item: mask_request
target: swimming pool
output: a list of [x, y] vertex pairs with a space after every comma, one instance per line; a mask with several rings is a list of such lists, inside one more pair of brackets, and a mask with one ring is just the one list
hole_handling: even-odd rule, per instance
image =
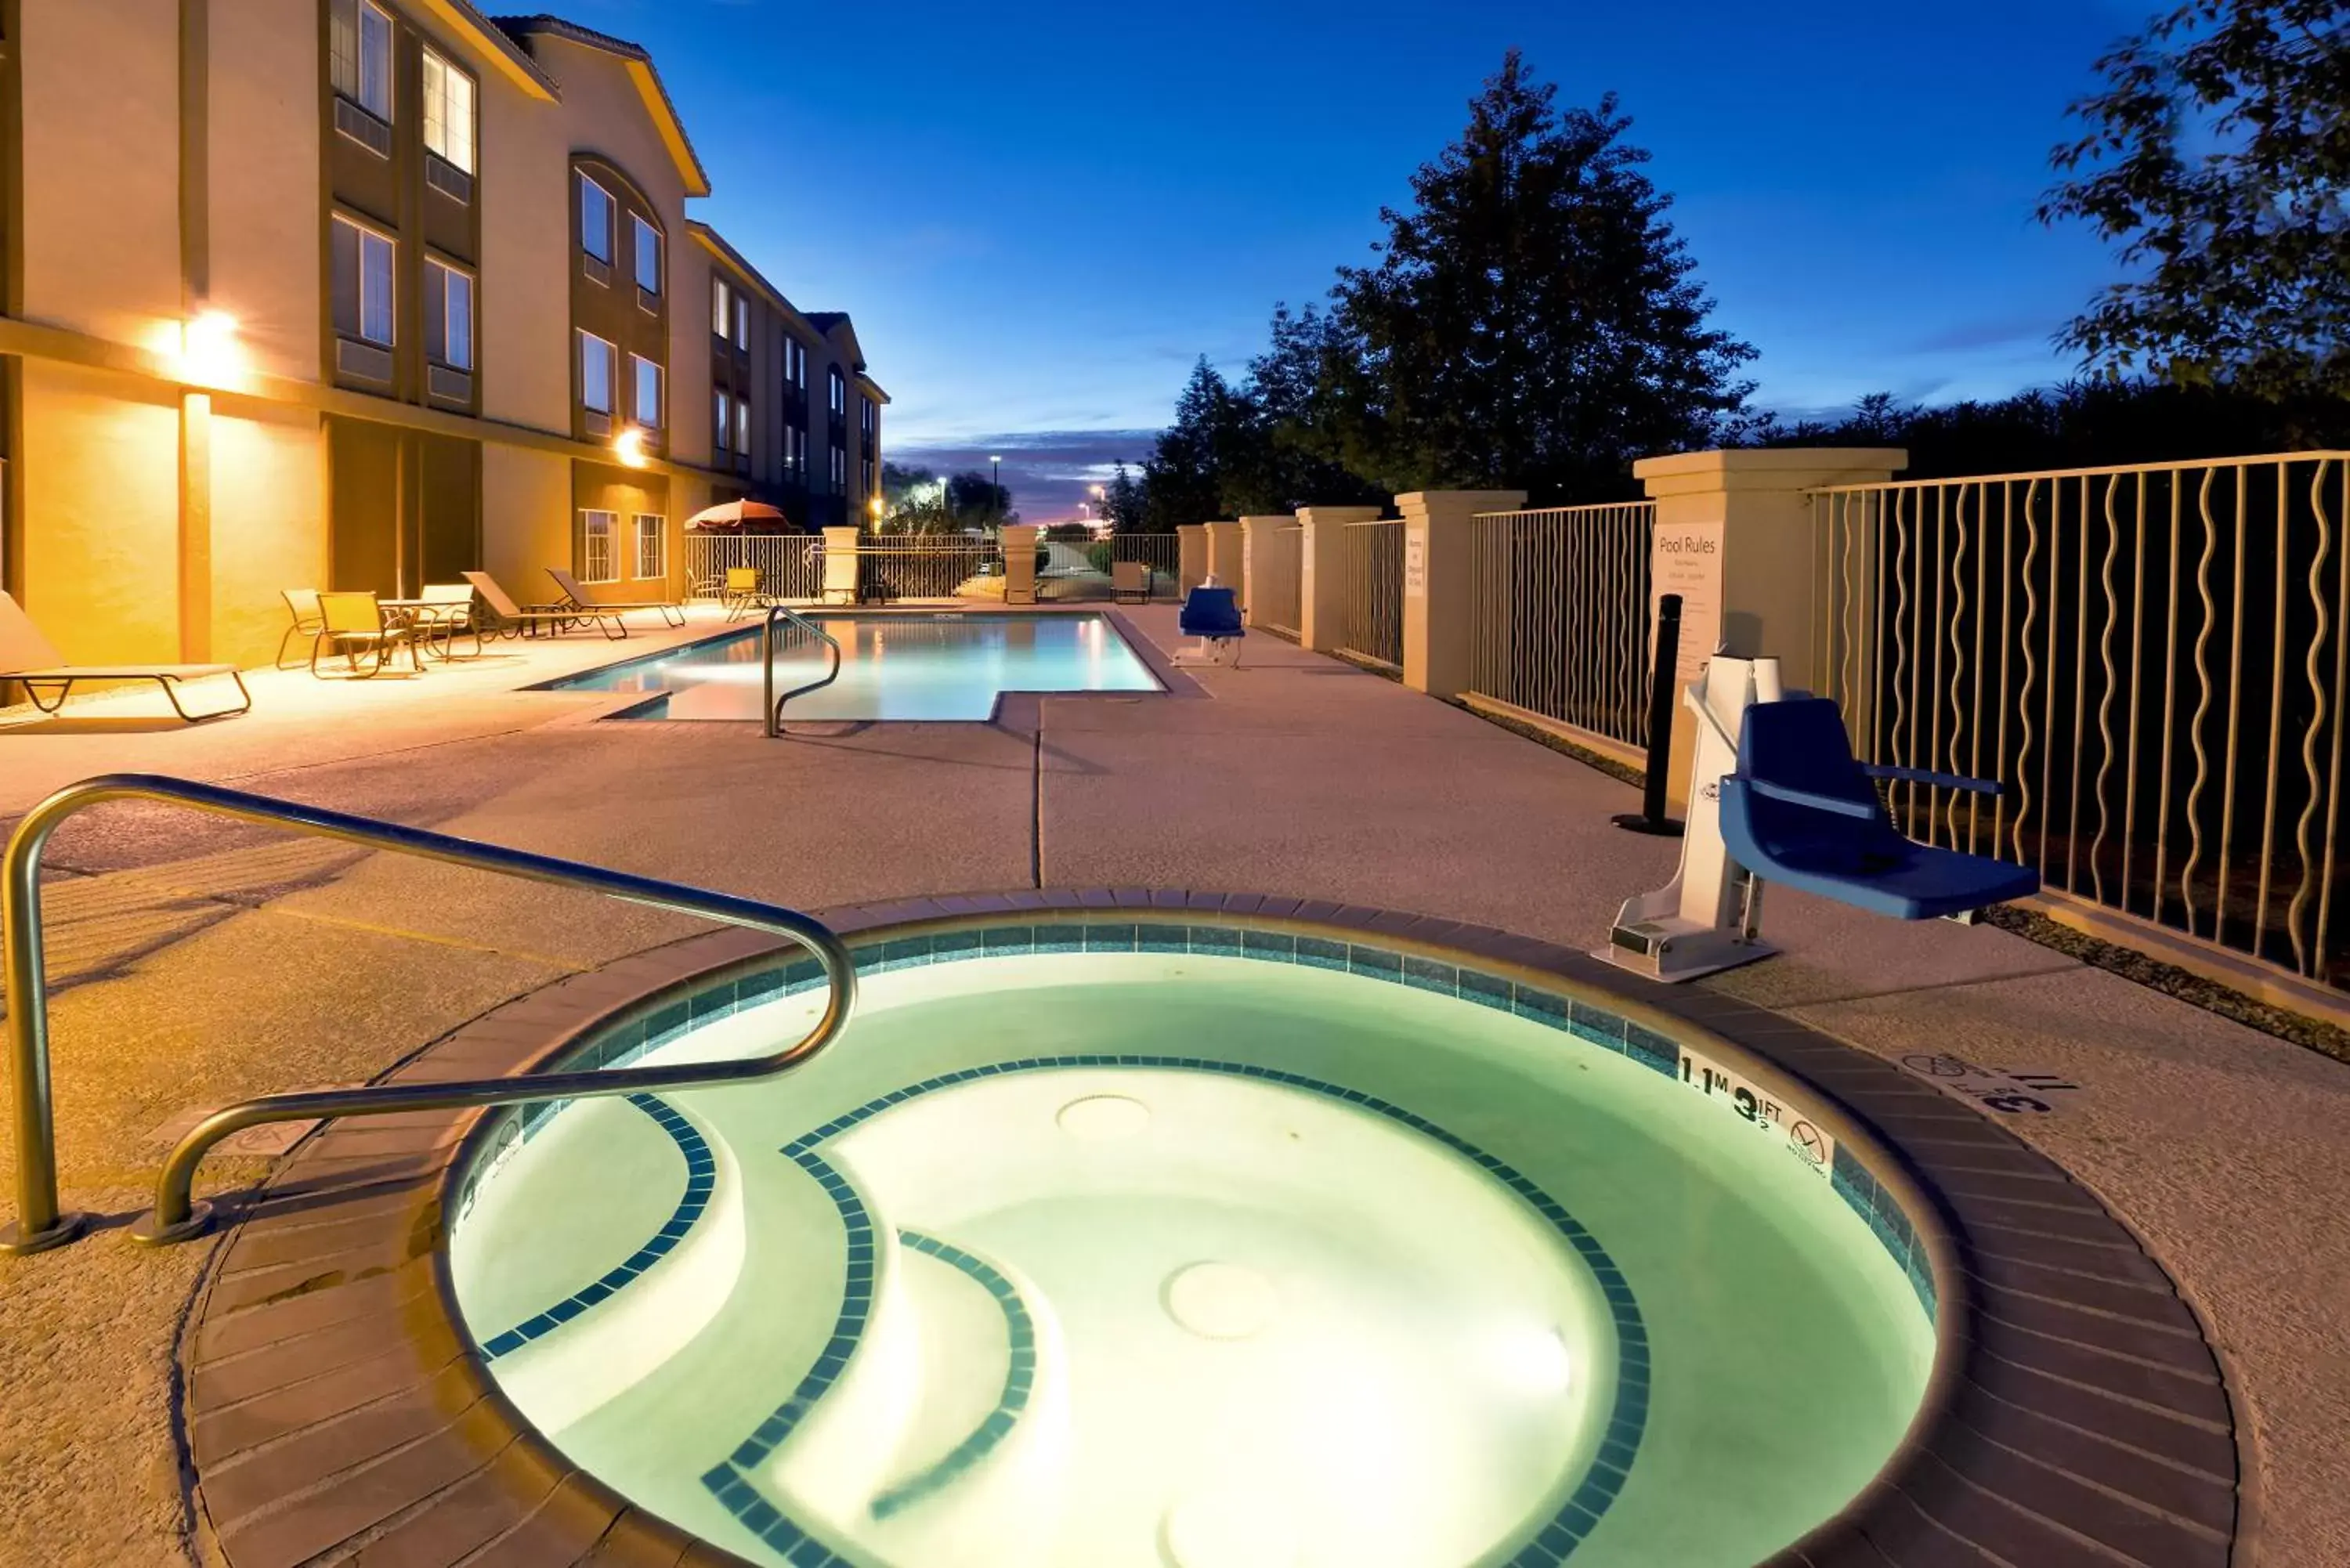
[[[810, 613], [807, 617], [839, 642], [843, 663], [836, 683], [790, 701], [785, 720], [987, 721], [1003, 692], [1155, 691], [1162, 689], [1147, 666], [1106, 617], [1097, 614], [881, 613]], [[618, 716], [629, 719], [760, 721], [764, 678], [760, 628], [754, 628], [547, 683], [546, 689], [647, 693], [651, 700]], [[776, 691], [781, 692], [821, 676], [827, 662], [819, 645], [795, 639], [776, 658]]]
[[[756, 1085], [507, 1111], [484, 1128], [452, 1209], [451, 1272], [463, 1317], [504, 1392], [571, 1459], [646, 1509], [756, 1563], [1097, 1568], [1424, 1568], [1476, 1563], [1752, 1564], [1837, 1512], [1885, 1464], [1917, 1415], [1936, 1353], [1936, 1284], [1926, 1242], [1877, 1157], [1800, 1097], [1575, 998], [1378, 944], [1211, 925], [1109, 922], [975, 927], [878, 941], [861, 953], [858, 1013], [834, 1047], [786, 1077]], [[740, 1054], [803, 1033], [819, 1005], [813, 976], [794, 966], [705, 985], [645, 1021], [588, 1039], [578, 1059], [606, 1065]]]

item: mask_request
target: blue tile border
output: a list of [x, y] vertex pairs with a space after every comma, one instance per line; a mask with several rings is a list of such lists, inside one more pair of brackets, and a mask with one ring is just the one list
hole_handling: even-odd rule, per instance
[[869, 1509], [876, 1521], [886, 1519], [945, 1488], [993, 1451], [1010, 1433], [1028, 1404], [1035, 1385], [1037, 1357], [1034, 1318], [1008, 1279], [981, 1258], [944, 1241], [911, 1231], [900, 1230], [898, 1236], [903, 1247], [933, 1257], [962, 1272], [989, 1293], [1004, 1317], [1007, 1333], [1007, 1366], [1005, 1379], [993, 1410], [957, 1447], [933, 1466], [875, 1498]]
[[[1617, 1390], [1598, 1451], [1569, 1501], [1508, 1562], [1509, 1568], [1548, 1568], [1564, 1562], [1594, 1529], [1624, 1484], [1646, 1426], [1651, 1369], [1648, 1338], [1632, 1288], [1595, 1235], [1515, 1168], [1425, 1118], [1378, 1096], [1285, 1070], [1205, 1058], [1150, 1054], [1092, 1054], [1032, 1058], [944, 1073], [868, 1101], [793, 1140], [780, 1150], [818, 1180], [840, 1209], [849, 1248], [848, 1281], [833, 1338], [785, 1401], [702, 1480], [709, 1490], [744, 1527], [798, 1568], [848, 1568], [848, 1563], [767, 1501], [744, 1473], [772, 1455], [843, 1373], [870, 1315], [873, 1296], [872, 1220], [861, 1197], [817, 1151], [818, 1146], [885, 1110], [940, 1089], [1009, 1074], [1076, 1067], [1125, 1067], [1222, 1074], [1303, 1089], [1385, 1116], [1453, 1149], [1512, 1190], [1557, 1231], [1586, 1264], [1601, 1291], [1617, 1333]], [[1004, 1415], [1000, 1407], [974, 1439]], [[988, 1446], [1011, 1428], [1003, 1419]]]
[[[687, 1166], [687, 1182], [669, 1220], [623, 1262], [593, 1282], [521, 1324], [483, 1342], [482, 1352], [485, 1360], [494, 1361], [550, 1333], [626, 1288], [679, 1244], [702, 1217], [714, 1189], [716, 1162], [707, 1141], [686, 1117], [655, 1096], [639, 1094], [627, 1096], [628, 1102], [648, 1116], [673, 1140]], [[558, 1102], [541, 1102], [540, 1109], [563, 1105]]]

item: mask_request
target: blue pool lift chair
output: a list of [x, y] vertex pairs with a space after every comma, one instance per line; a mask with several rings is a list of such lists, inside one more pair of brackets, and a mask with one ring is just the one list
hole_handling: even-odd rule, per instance
[[1191, 647], [1177, 651], [1172, 661], [1179, 665], [1221, 665], [1232, 668], [1238, 667], [1242, 640], [1246, 634], [1241, 610], [1232, 588], [1210, 583], [1194, 587], [1187, 596], [1179, 615], [1180, 634], [1198, 639]]
[[1794, 696], [1747, 706], [1738, 742], [1736, 771], [1721, 777], [1719, 807], [1721, 839], [1732, 859], [1758, 877], [1879, 914], [1912, 920], [1965, 914], [2038, 891], [2040, 877], [2029, 867], [1915, 842], [1898, 832], [1876, 789], [1877, 781], [1906, 782], [1998, 795], [1997, 783], [1932, 771], [1859, 763], [1853, 756], [1838, 705], [1829, 699]]

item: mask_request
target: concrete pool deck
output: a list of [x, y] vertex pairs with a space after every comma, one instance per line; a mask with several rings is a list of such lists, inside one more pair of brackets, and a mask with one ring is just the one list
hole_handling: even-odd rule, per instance
[[[261, 675], [252, 715], [190, 729], [149, 724], [109, 704], [0, 732], [0, 813], [15, 814], [70, 779], [123, 768], [173, 773], [808, 908], [1036, 887], [1232, 888], [1421, 912], [1587, 948], [1623, 898], [1669, 876], [1674, 846], [1613, 831], [1607, 816], [1636, 803], [1627, 786], [1444, 704], [1263, 636], [1250, 639], [1243, 670], [1197, 671], [1198, 696], [1012, 699], [995, 724], [882, 725], [769, 742], [746, 725], [585, 723], [602, 695], [515, 690], [716, 629], [706, 618], [682, 632], [499, 645], [498, 658], [368, 684]], [[0, 1421], [0, 1562], [150, 1563], [200, 1560], [180, 1469], [177, 1334], [213, 1242], [146, 1253], [119, 1234], [188, 1112], [269, 1089], [369, 1078], [504, 1001], [696, 930], [693, 922], [436, 866], [307, 844], [156, 806], [99, 809], [58, 833], [48, 889], [59, 1151], [68, 1204], [114, 1217], [106, 1233], [49, 1256], [0, 1265], [0, 1375], [13, 1393]], [[2350, 1380], [2350, 1069], [1987, 927], [1898, 926], [1773, 889], [1764, 928], [1785, 954], [1714, 983], [1891, 1060], [1942, 1055], [2075, 1085], [2045, 1093], [2052, 1110], [1996, 1117], [2085, 1180], [2166, 1265], [2202, 1316], [2234, 1396], [2251, 1495], [2240, 1562], [2350, 1565], [2350, 1501], [2336, 1485]], [[210, 1183], [239, 1186], [268, 1168], [261, 1152], [213, 1161]], [[1173, 644], [1170, 607], [1122, 612], [1153, 643]]]

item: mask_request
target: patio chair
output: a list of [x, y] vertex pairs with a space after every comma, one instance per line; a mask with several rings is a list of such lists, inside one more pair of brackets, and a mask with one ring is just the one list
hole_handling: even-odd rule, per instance
[[1112, 562], [1111, 583], [1112, 602], [1147, 603], [1151, 592], [1151, 566], [1148, 562], [1121, 560]]
[[719, 597], [727, 621], [732, 622], [764, 607], [767, 601], [762, 591], [763, 574], [759, 568], [734, 566], [726, 568], [723, 581], [719, 589]]
[[592, 600], [570, 571], [556, 566], [546, 569], [561, 593], [560, 605], [583, 612], [598, 611], [619, 614], [638, 610], [657, 610], [671, 627], [681, 628], [687, 623], [682, 605], [676, 601], [639, 601], [617, 603], [598, 603]]
[[428, 641], [438, 640], [444, 659], [454, 657], [453, 643], [459, 636], [470, 636], [474, 643], [474, 658], [484, 652], [484, 634], [477, 612], [475, 589], [469, 581], [452, 584], [427, 584], [420, 592], [415, 620]]
[[287, 644], [296, 637], [306, 637], [311, 639], [314, 653], [318, 635], [324, 629], [319, 608], [319, 590], [313, 588], [282, 589], [281, 596], [286, 601], [292, 622], [282, 636], [273, 663], [276, 668], [284, 669], [284, 657]]
[[508, 636], [536, 635], [543, 631], [554, 634], [591, 624], [611, 640], [624, 639], [629, 633], [619, 615], [603, 607], [581, 607], [554, 605], [520, 606], [486, 571], [467, 571], [462, 574], [497, 620], [497, 632]]
[[431, 634], [423, 622], [402, 617], [385, 608], [372, 591], [323, 592], [319, 597], [323, 628], [314, 646], [309, 666], [313, 677], [325, 678], [319, 669], [320, 652], [344, 657], [348, 678], [370, 679], [383, 671], [400, 649], [406, 649], [412, 671], [422, 674], [421, 646]]
[[1179, 615], [1179, 632], [1198, 640], [1190, 648], [1177, 651], [1171, 661], [1179, 666], [1217, 665], [1238, 669], [1242, 640], [1246, 634], [1242, 613], [1232, 588], [1204, 583], [1190, 591]]
[[1897, 830], [1875, 786], [1877, 781], [1905, 782], [1997, 795], [1997, 783], [1918, 769], [1862, 764], [1854, 760], [1837, 704], [1829, 699], [1794, 697], [1749, 705], [1739, 741], [1737, 771], [1721, 779], [1720, 819], [1722, 842], [1734, 860], [1760, 877], [1867, 910], [1910, 921], [1961, 914], [2035, 893], [2041, 881], [2033, 868], [1912, 841]]
[[[253, 701], [235, 666], [223, 663], [182, 664], [70, 665], [10, 595], [0, 592], [0, 680], [21, 683], [34, 704], [43, 713], [57, 713], [74, 685], [86, 681], [154, 681], [161, 687], [178, 717], [186, 722], [242, 713], [249, 711]], [[191, 714], [180, 699], [181, 685], [222, 675], [233, 681], [243, 701], [239, 706]]]

